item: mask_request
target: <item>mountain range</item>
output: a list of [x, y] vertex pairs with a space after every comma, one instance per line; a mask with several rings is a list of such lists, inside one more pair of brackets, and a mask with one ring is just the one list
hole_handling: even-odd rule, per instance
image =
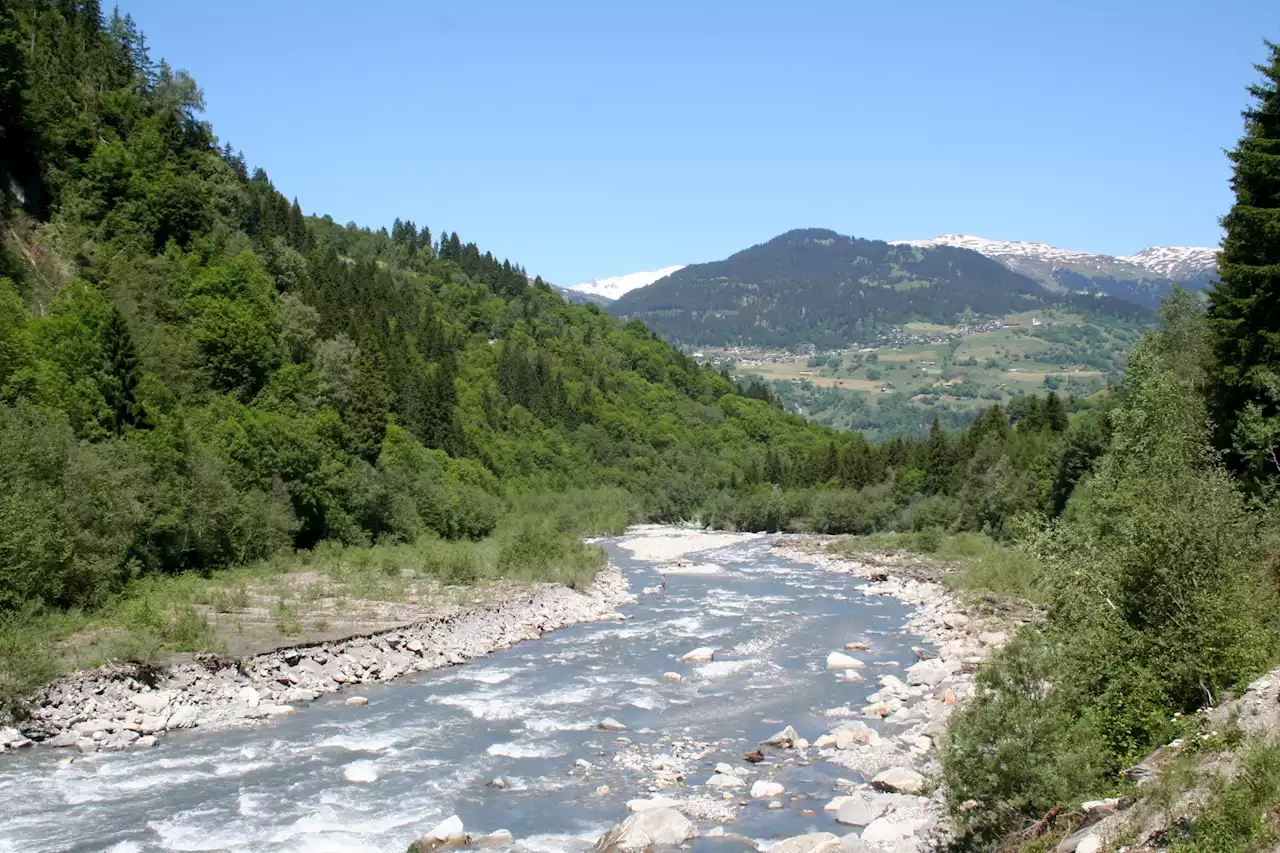
[[823, 347], [868, 339], [877, 325], [923, 320], [951, 323], [965, 313], [994, 315], [1068, 301], [1083, 309], [1125, 314], [1154, 308], [1176, 284], [1195, 291], [1208, 288], [1216, 271], [1216, 250], [1208, 247], [1152, 247], [1124, 257], [1064, 249], [1041, 243], [990, 240], [978, 236], [949, 234], [930, 239], [885, 242], [847, 237], [822, 228], [792, 231], [717, 262], [672, 267], [589, 281], [560, 291], [575, 301], [596, 301], [618, 316], [641, 319], [676, 343], [704, 345], [745, 344], [788, 347], [807, 342]]

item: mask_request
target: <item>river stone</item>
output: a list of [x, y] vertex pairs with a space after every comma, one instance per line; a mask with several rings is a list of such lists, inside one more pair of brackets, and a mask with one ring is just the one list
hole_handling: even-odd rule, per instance
[[665, 680], [670, 681], [674, 681], [678, 682], [683, 680], [683, 676], [679, 673], [673, 672], [665, 672], [662, 677]]
[[600, 729], [608, 731], [624, 731], [628, 728], [619, 721], [610, 717], [600, 721], [597, 726]]
[[147, 714], [158, 714], [172, 702], [174, 697], [170, 691], [154, 691], [149, 693], [134, 694], [129, 697], [137, 708]]
[[822, 749], [837, 745], [837, 739], [834, 735], [828, 734], [823, 734], [818, 737], [814, 743], [815, 748]]
[[792, 748], [799, 736], [795, 729], [789, 725], [766, 740], [759, 742], [763, 745], [772, 746], [787, 749]]
[[656, 845], [679, 845], [698, 835], [694, 824], [678, 811], [669, 807], [634, 813], [618, 826], [602, 835], [597, 841], [594, 848], [597, 853], [610, 853], [621, 850], [641, 850]]
[[237, 695], [239, 700], [250, 708], [256, 708], [260, 703], [260, 697], [257, 691], [252, 687], [246, 685], [239, 690]]
[[865, 664], [852, 656], [846, 655], [840, 652], [832, 652], [827, 656], [826, 663], [827, 670], [843, 670], [864, 668]]
[[945, 626], [950, 629], [960, 629], [968, 626], [970, 622], [969, 617], [962, 613], [952, 612], [943, 614], [942, 621]]
[[462, 821], [457, 815], [453, 815], [440, 823], [432, 830], [410, 845], [407, 853], [433, 853], [462, 846], [468, 842]]
[[626, 807], [629, 812], [637, 813], [659, 809], [666, 809], [677, 808], [679, 805], [678, 801], [667, 797], [658, 796], [646, 799], [634, 799], [627, 802]]
[[82, 753], [91, 753], [97, 751], [98, 747], [98, 742], [91, 738], [80, 737], [76, 741], [75, 748]]
[[792, 837], [779, 842], [768, 848], [767, 853], [837, 853], [841, 848], [840, 838], [831, 833], [814, 833]]
[[137, 739], [132, 746], [135, 748], [153, 748], [157, 743], [157, 738], [153, 735], [145, 735]]
[[0, 747], [6, 747], [10, 749], [15, 749], [25, 747], [30, 745], [31, 741], [27, 738], [16, 728], [4, 728], [0, 730]]
[[866, 826], [873, 822], [881, 813], [873, 808], [870, 803], [860, 796], [853, 796], [841, 804], [836, 813], [836, 821], [842, 824], [854, 826]]
[[866, 642], [857, 641], [845, 643], [844, 649], [847, 650], [860, 650], [864, 651], [869, 649], [869, 646]]
[[346, 707], [354, 707], [368, 705], [369, 700], [365, 697], [359, 696], [353, 696], [346, 699], [344, 703]]
[[879, 790], [894, 793], [916, 794], [924, 787], [924, 776], [908, 767], [894, 767], [880, 773], [871, 782], [872, 786]]
[[168, 721], [168, 727], [172, 729], [189, 728], [196, 726], [199, 718], [199, 710], [193, 706], [183, 706], [174, 710], [171, 714]]
[[77, 740], [76, 734], [70, 731], [64, 731], [49, 740], [45, 741], [45, 745], [56, 748], [62, 748], [75, 747]]
[[864, 853], [865, 847], [862, 841], [856, 833], [851, 833], [841, 837], [841, 853]]
[[138, 728], [141, 733], [146, 735], [165, 730], [168, 726], [168, 718], [162, 715], [155, 715], [145, 714], [141, 718]]
[[996, 632], [983, 632], [979, 634], [979, 641], [983, 646], [997, 647], [1001, 647], [1005, 645], [1007, 641], [1007, 633], [998, 631]]
[[771, 798], [782, 794], [784, 790], [784, 786], [776, 782], [759, 780], [752, 784], [749, 795], [753, 798]]
[[714, 648], [710, 647], [700, 647], [683, 655], [680, 660], [685, 663], [698, 662], [711, 662], [714, 658]]
[[721, 788], [734, 787], [744, 787], [745, 781], [736, 776], [718, 773], [712, 776], [706, 783], [708, 786]]
[[503, 846], [514, 842], [514, 837], [510, 831], [503, 829], [499, 829], [487, 834], [470, 838], [469, 841], [471, 845], [479, 847], [486, 847]]
[[869, 844], [873, 843], [886, 844], [906, 839], [913, 834], [912, 823], [905, 821], [895, 821], [887, 817], [880, 817], [875, 820], [864, 829], [861, 835], [862, 842]]

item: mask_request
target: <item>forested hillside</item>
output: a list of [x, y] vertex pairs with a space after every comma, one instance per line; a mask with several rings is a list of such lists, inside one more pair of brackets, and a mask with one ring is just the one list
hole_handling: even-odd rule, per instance
[[793, 347], [809, 343], [823, 350], [876, 341], [880, 329], [915, 320], [952, 324], [964, 316], [999, 316], [1061, 301], [1086, 310], [1133, 314], [1144, 309], [1109, 298], [1053, 296], [1032, 280], [977, 252], [945, 246], [921, 247], [848, 237], [821, 228], [791, 231], [718, 262], [690, 265], [644, 288], [627, 293], [607, 308], [622, 318], [640, 319], [677, 345]]

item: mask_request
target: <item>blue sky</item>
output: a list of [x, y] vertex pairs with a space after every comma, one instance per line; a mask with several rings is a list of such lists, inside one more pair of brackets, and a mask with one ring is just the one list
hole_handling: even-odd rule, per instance
[[1150, 245], [1217, 245], [1217, 219], [1231, 203], [1224, 149], [1234, 145], [1264, 38], [1280, 39], [1280, 12], [1271, 0], [1078, 0], [1068, 3], [825, 0], [644, 2], [488, 0], [342, 3], [325, 0], [224, 0], [218, 3], [124, 0], [150, 40], [153, 54], [191, 72], [205, 91], [214, 128], [308, 211], [377, 227], [401, 217], [456, 232], [558, 284], [721, 257], [795, 227], [819, 226], [874, 239], [922, 238], [953, 231], [1124, 255]]

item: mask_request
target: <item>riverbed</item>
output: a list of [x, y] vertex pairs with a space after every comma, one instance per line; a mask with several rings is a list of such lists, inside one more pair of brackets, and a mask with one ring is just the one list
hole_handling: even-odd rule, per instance
[[[369, 705], [348, 708], [341, 693], [262, 725], [222, 732], [172, 731], [153, 749], [73, 756], [68, 750], [32, 749], [0, 760], [0, 850], [4, 853], [149, 853], [153, 851], [241, 851], [253, 853], [403, 853], [408, 844], [443, 819], [456, 813], [471, 831], [510, 830], [520, 848], [531, 851], [586, 850], [603, 831], [625, 817], [627, 800], [655, 794], [700, 800], [699, 828], [717, 826], [763, 842], [807, 832], [839, 831], [823, 806], [836, 792], [839, 777], [861, 782], [857, 774], [822, 760], [773, 757], [753, 767], [741, 757], [788, 723], [810, 740], [833, 728], [833, 712], [863, 705], [882, 675], [903, 675], [922, 639], [906, 627], [910, 608], [892, 597], [863, 595], [865, 581], [794, 560], [774, 547], [777, 536], [695, 534], [670, 528], [649, 528], [602, 543], [637, 595], [620, 621], [576, 625], [479, 660], [360, 690]], [[727, 792], [707, 785], [718, 763], [728, 763], [752, 780], [781, 782], [786, 795], [752, 800], [743, 789]], [[825, 668], [828, 654], [860, 640], [864, 678], [855, 682]], [[680, 658], [697, 647], [714, 647], [714, 661], [684, 664]], [[621, 722], [625, 731], [599, 729], [606, 717]]]

